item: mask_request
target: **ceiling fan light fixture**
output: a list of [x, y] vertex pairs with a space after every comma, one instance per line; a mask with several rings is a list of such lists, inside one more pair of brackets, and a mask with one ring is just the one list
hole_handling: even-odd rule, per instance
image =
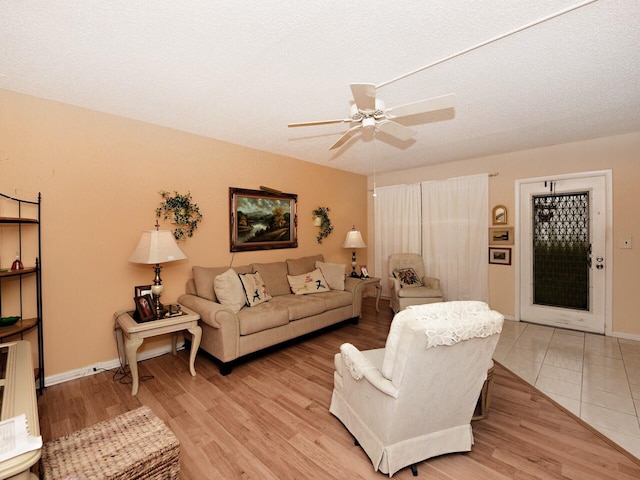
[[364, 117], [362, 121], [362, 127], [365, 129], [371, 129], [375, 128], [376, 124], [376, 119], [373, 117]]

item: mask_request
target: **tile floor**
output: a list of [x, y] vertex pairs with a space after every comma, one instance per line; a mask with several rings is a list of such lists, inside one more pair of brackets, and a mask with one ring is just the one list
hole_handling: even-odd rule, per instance
[[533, 324], [506, 320], [493, 358], [640, 459], [640, 342]]

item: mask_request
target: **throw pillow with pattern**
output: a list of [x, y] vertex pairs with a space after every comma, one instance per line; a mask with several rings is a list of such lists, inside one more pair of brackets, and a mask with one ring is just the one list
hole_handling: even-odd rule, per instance
[[400, 284], [401, 288], [421, 287], [423, 285], [422, 281], [413, 268], [405, 268], [403, 269], [397, 269], [393, 271], [393, 277], [400, 280]]
[[256, 273], [238, 274], [244, 290], [246, 299], [246, 305], [252, 307], [260, 304], [272, 299], [272, 296], [267, 291], [266, 286], [260, 274], [257, 271]]
[[330, 290], [329, 286], [320, 269], [318, 268], [308, 273], [294, 276], [288, 274], [287, 277], [292, 293], [299, 295], [329, 292]]

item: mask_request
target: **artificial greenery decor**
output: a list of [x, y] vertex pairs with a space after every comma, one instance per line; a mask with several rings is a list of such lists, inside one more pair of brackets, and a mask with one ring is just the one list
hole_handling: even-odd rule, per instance
[[198, 204], [192, 202], [192, 198], [190, 192], [184, 195], [180, 194], [176, 191], [172, 194], [166, 191], [160, 191], [163, 201], [160, 207], [156, 208], [156, 216], [165, 220], [168, 219], [177, 226], [173, 231], [174, 237], [178, 240], [184, 240], [188, 237], [192, 237], [194, 232], [197, 228], [199, 223], [202, 219], [202, 214], [200, 213]]
[[323, 239], [327, 237], [332, 232], [333, 228], [330, 218], [328, 217], [329, 207], [319, 207], [315, 210], [313, 210], [313, 217], [316, 218], [317, 217], [321, 219], [319, 227], [321, 228], [317, 237], [317, 241], [320, 245]]

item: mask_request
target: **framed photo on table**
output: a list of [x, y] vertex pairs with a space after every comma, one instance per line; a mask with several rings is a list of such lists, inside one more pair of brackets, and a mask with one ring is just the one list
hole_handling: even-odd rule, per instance
[[361, 274], [361, 278], [369, 278], [368, 270], [367, 269], [366, 265], [362, 265], [360, 268]]
[[136, 305], [136, 311], [139, 321], [144, 322], [156, 319], [155, 318], [155, 309], [154, 311], [152, 296], [149, 294], [133, 297]]
[[152, 294], [151, 285], [143, 285], [141, 286], [135, 286], [134, 289], [134, 297], [139, 297], [145, 295], [150, 295]]

